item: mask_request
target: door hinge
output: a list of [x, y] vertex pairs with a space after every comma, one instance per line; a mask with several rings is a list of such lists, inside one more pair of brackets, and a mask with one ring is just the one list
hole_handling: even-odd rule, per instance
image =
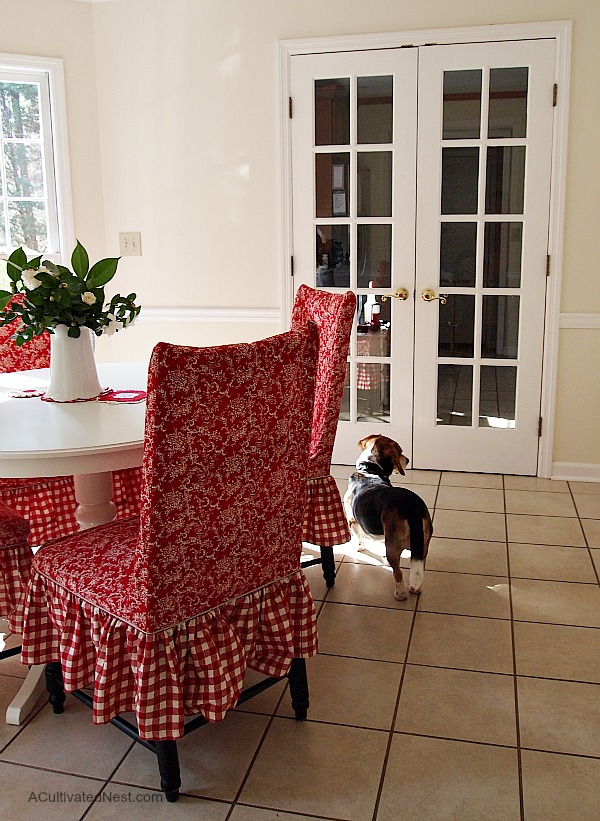
[[546, 276], [549, 276], [550, 274], [551, 256], [549, 255], [547, 255], [546, 264]]
[[293, 103], [291, 95], [289, 98], [288, 108], [289, 106], [289, 118], [291, 119], [293, 116]]
[[543, 419], [540, 415], [538, 422], [538, 437], [542, 437]]
[[552, 101], [553, 107], [556, 107], [557, 103], [557, 86], [556, 82], [553, 86], [553, 90]]
[[294, 258], [292, 255], [290, 258], [290, 274], [293, 278], [294, 274]]

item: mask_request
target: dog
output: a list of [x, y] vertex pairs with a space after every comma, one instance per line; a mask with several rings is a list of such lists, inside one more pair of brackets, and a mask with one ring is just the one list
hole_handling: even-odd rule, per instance
[[433, 531], [431, 517], [425, 502], [415, 493], [405, 488], [392, 486], [389, 477], [395, 469], [403, 476], [409, 461], [395, 441], [383, 435], [369, 435], [358, 442], [362, 452], [356, 462], [357, 471], [351, 475], [344, 498], [344, 506], [350, 529], [357, 535], [360, 549], [364, 549], [364, 536], [385, 541], [386, 557], [393, 570], [396, 600], [401, 601], [407, 599], [400, 564], [401, 553], [405, 549], [411, 552], [409, 593], [419, 594], [422, 588], [426, 556]]

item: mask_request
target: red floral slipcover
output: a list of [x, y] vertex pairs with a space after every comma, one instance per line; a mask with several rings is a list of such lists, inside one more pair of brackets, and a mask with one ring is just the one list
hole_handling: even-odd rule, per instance
[[4, 504], [0, 501], [0, 617], [10, 617], [26, 586], [30, 571], [32, 552], [27, 542], [29, 527], [27, 522]]
[[344, 387], [348, 351], [356, 304], [355, 295], [350, 291], [340, 294], [317, 290], [302, 284], [297, 292], [292, 312], [291, 327], [296, 329], [310, 320], [317, 324], [319, 332], [319, 359], [309, 461], [309, 492], [303, 527], [303, 540], [311, 544], [329, 547], [350, 541], [350, 533], [335, 479], [330, 475], [331, 461]]
[[150, 364], [145, 434], [141, 516], [86, 530], [43, 547], [34, 558], [32, 574], [18, 624], [23, 633], [22, 662], [30, 664], [61, 660], [65, 690], [94, 687], [94, 722], [102, 723], [124, 711], [135, 710], [141, 738], [176, 739], [183, 734], [183, 716], [201, 711], [210, 720], [220, 720], [237, 701], [247, 665], [269, 675], [285, 676], [294, 657], [307, 657], [317, 652], [316, 616], [308, 585], [300, 567], [301, 537], [317, 357], [317, 330], [312, 323], [299, 330], [254, 343], [199, 349], [160, 343], [155, 347]]
[[[0, 478], [0, 500], [29, 522], [30, 528], [28, 539], [30, 545], [39, 545], [77, 531], [79, 526], [75, 516], [76, 504], [73, 476], [64, 477], [15, 479]], [[50, 367], [50, 336], [47, 332], [18, 347], [14, 342], [13, 337], [20, 323], [18, 318], [7, 325], [0, 327], [0, 373]], [[141, 468], [133, 468], [113, 472], [114, 498], [117, 509], [117, 519], [139, 514], [140, 506]], [[17, 294], [9, 304], [23, 300], [23, 294]]]

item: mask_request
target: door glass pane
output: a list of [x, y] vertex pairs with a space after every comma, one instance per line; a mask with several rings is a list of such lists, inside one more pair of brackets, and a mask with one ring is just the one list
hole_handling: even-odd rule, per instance
[[346, 145], [350, 143], [350, 81], [348, 77], [338, 79], [321, 79], [315, 81], [315, 145]]
[[443, 110], [443, 139], [480, 138], [482, 70], [444, 71]]
[[438, 356], [474, 357], [474, 331], [475, 295], [454, 294], [448, 295], [446, 304], [439, 303], [439, 325]]
[[437, 425], [471, 426], [472, 421], [473, 368], [469, 365], [438, 364], [437, 418]]
[[478, 199], [479, 148], [475, 147], [442, 148], [442, 185], [441, 214], [477, 214]]
[[358, 362], [357, 367], [357, 421], [362, 422], [377, 422], [390, 423], [390, 416], [389, 390], [390, 384], [390, 364]]
[[389, 357], [391, 340], [391, 311], [390, 300], [381, 301], [381, 295], [369, 294], [369, 295], [357, 295], [357, 356]]
[[441, 224], [440, 259], [440, 286], [475, 287], [475, 282], [477, 246], [477, 223], [449, 222]]
[[515, 428], [516, 385], [517, 368], [512, 366], [491, 366], [483, 365], [481, 369], [480, 402], [479, 409], [479, 427]]
[[316, 286], [321, 287], [350, 287], [349, 259], [350, 235], [349, 225], [318, 225], [316, 229]]
[[348, 362], [346, 365], [346, 370], [343, 395], [340, 409], [339, 420], [344, 421], [350, 421], [350, 392], [351, 388], [350, 365]]
[[500, 287], [520, 287], [521, 281], [521, 271], [523, 224], [519, 222], [489, 222], [485, 224], [484, 241], [483, 285], [487, 288]]
[[358, 77], [357, 82], [357, 140], [359, 144], [391, 143], [393, 138], [393, 76]]
[[483, 319], [481, 349], [482, 358], [516, 359], [518, 351], [520, 296], [491, 295], [483, 295]]
[[528, 67], [514, 67], [512, 68], [498, 68], [490, 70], [488, 138], [526, 138], [527, 123]]
[[[391, 269], [392, 225], [357, 225], [357, 283], [359, 288], [376, 287], [387, 288], [391, 287]], [[373, 285], [368, 284], [373, 281]]]
[[376, 151], [374, 152], [358, 152], [357, 157], [358, 178], [357, 205], [359, 217], [384, 217], [392, 215], [392, 151]]
[[525, 146], [494, 146], [487, 149], [486, 196], [486, 214], [523, 214], [524, 200]]
[[342, 153], [320, 153], [315, 155], [315, 174], [316, 218], [328, 218], [348, 215], [349, 203], [349, 171], [350, 153], [344, 152]]
[[4, 144], [7, 194], [11, 197], [44, 197], [44, 184], [41, 145], [23, 142]]

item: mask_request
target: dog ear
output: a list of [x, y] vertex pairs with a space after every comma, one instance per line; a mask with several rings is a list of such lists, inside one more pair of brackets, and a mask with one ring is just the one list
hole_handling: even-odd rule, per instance
[[370, 435], [365, 437], [358, 442], [358, 446], [361, 450], [365, 450], [368, 445], [373, 439], [377, 438], [376, 435]]
[[392, 449], [392, 459], [394, 466], [401, 475], [405, 475], [405, 472], [403, 462], [403, 456], [401, 447], [397, 443], [393, 443], [394, 447]]

